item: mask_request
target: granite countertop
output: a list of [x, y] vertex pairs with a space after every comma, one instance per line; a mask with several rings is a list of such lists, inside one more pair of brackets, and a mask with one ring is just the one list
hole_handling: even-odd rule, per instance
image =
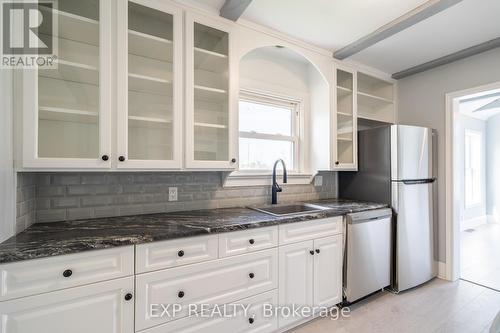
[[388, 207], [382, 204], [336, 199], [314, 200], [308, 203], [321, 205], [331, 209], [305, 215], [280, 217], [273, 216], [247, 208], [231, 208], [175, 212], [155, 214], [104, 218], [62, 222], [40, 223], [34, 224], [24, 231], [0, 244], [0, 264], [32, 259], [75, 253], [95, 249], [101, 249], [200, 235], [219, 233], [310, 220], [343, 215], [349, 213]]

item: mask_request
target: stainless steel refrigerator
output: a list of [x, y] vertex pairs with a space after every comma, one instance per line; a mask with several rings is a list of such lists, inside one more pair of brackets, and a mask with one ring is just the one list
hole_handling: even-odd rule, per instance
[[392, 239], [393, 246], [392, 275], [391, 286], [396, 291], [402, 291], [419, 285], [435, 277], [437, 272], [434, 255], [434, 223], [436, 216], [437, 185], [436, 178], [436, 133], [432, 129], [413, 126], [393, 125], [358, 131], [358, 172], [339, 172], [339, 196], [344, 198], [386, 203], [391, 205], [395, 214]]

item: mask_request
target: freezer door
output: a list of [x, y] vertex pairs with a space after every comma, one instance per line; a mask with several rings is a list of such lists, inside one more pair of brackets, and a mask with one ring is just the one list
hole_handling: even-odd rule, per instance
[[392, 182], [393, 194], [393, 206], [396, 216], [396, 239], [395, 284], [394, 288], [399, 291], [405, 290], [414, 287], [427, 281], [436, 276], [436, 269], [433, 254], [433, 187], [435, 182], [429, 183], [417, 182]]
[[421, 127], [397, 125], [391, 126], [391, 176], [392, 180], [406, 180], [429, 179], [434, 177], [432, 165], [433, 161], [432, 152], [433, 147], [432, 142], [433, 138], [432, 133], [432, 129]]

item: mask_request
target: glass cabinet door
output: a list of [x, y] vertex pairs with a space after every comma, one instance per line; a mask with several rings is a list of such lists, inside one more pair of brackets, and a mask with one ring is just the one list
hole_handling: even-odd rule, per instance
[[187, 64], [188, 76], [187, 127], [188, 136], [187, 167], [216, 168], [234, 168], [236, 160], [232, 154], [230, 126], [230, 112], [229, 75], [230, 71], [229, 52], [229, 32], [213, 26], [204, 24], [195, 19], [187, 20], [189, 36], [187, 46], [189, 50]]
[[[104, 39], [109, 37], [108, 22], [103, 22], [102, 17], [107, 17], [111, 12], [108, 1], [92, 0], [84, 1], [72, 0], [58, 1], [58, 9], [51, 9], [40, 3], [39, 10], [48, 12], [57, 17], [58, 26], [56, 32], [41, 31], [41, 39], [57, 38], [58, 55], [56, 68], [40, 68], [36, 71], [25, 71], [23, 77], [24, 93], [36, 97], [32, 99], [25, 95], [24, 104], [32, 100], [33, 105], [25, 105], [25, 149], [30, 152], [24, 159], [24, 167], [91, 167], [104, 168], [109, 167], [110, 142], [109, 138], [110, 128], [110, 65], [108, 61], [109, 45], [105, 45]], [[29, 132], [34, 133], [34, 142], [27, 140]]]
[[149, 5], [149, 1], [126, 1], [126, 5], [122, 3], [120, 9], [126, 12], [127, 27], [119, 26], [122, 44], [118, 47], [123, 57], [123, 66], [118, 66], [119, 75], [118, 112], [118, 167], [131, 168], [180, 168], [180, 102], [182, 97], [181, 88], [181, 65], [178, 61], [181, 48], [179, 34], [181, 26], [177, 22], [180, 18], [179, 9], [157, 3]]
[[334, 169], [348, 169], [355, 168], [356, 162], [356, 144], [357, 139], [356, 128], [355, 95], [354, 93], [355, 89], [355, 73], [346, 70], [338, 69], [336, 71], [337, 84], [336, 88], [336, 159], [334, 162]]

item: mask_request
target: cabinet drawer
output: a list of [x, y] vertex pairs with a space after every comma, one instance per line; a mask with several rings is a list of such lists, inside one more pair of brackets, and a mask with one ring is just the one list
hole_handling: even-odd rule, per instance
[[[189, 304], [224, 304], [277, 288], [278, 275], [277, 254], [277, 249], [270, 249], [250, 254], [222, 259], [215, 261], [174, 268], [160, 271], [142, 274], [136, 277], [136, 330], [141, 330], [187, 316]], [[152, 307], [161, 310], [161, 304], [166, 306], [170, 304], [179, 304], [182, 308], [177, 314], [168, 316], [159, 316], [157, 312], [151, 312]]]
[[221, 234], [219, 237], [219, 257], [225, 257], [252, 252], [269, 248], [276, 247], [278, 244], [278, 226], [271, 226], [273, 227], [259, 228], [244, 231], [240, 231]]
[[[227, 317], [222, 316], [208, 317], [210, 318], [195, 315], [187, 317], [165, 324], [140, 332], [143, 333], [168, 333], [172, 332], [181, 333], [234, 333], [253, 332], [266, 333], [276, 331], [278, 327], [277, 322], [277, 316], [272, 316], [264, 317], [263, 307], [267, 304], [273, 305], [277, 305], [277, 291], [273, 290], [232, 303], [237, 305], [234, 309]], [[240, 306], [240, 304], [245, 306], [250, 305], [246, 314]]]
[[334, 217], [311, 221], [287, 224], [279, 226], [279, 241], [280, 245], [304, 241], [333, 235], [342, 233], [342, 226], [343, 216]]
[[134, 278], [130, 276], [124, 278], [87, 285], [49, 293], [0, 302], [0, 332], [7, 333], [134, 333], [134, 301], [125, 299], [126, 294], [134, 292]]
[[136, 247], [136, 271], [138, 274], [182, 265], [196, 263], [209, 260], [218, 259], [218, 235], [204, 236], [171, 240], [146, 244], [141, 244]]
[[1, 280], [0, 289], [0, 301], [15, 298], [43, 293], [91, 283], [101, 281], [134, 275], [134, 246], [127, 246], [110, 249], [89, 251], [76, 254], [58, 256], [54, 257], [24, 261], [8, 264], [0, 265]]

